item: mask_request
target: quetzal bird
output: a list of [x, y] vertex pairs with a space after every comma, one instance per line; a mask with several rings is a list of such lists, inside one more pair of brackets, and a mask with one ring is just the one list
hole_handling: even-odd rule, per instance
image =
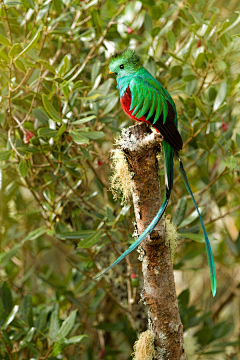
[[217, 283], [216, 278], [215, 266], [210, 244], [202, 219], [191, 189], [182, 163], [179, 157], [178, 153], [182, 148], [183, 142], [180, 134], [178, 130], [178, 118], [176, 108], [173, 100], [168, 92], [142, 65], [136, 53], [132, 50], [128, 50], [112, 59], [109, 66], [109, 74], [116, 74], [117, 84], [117, 88], [120, 94], [120, 101], [122, 108], [127, 115], [137, 121], [142, 121], [147, 123], [156, 129], [164, 137], [162, 142], [163, 148], [165, 172], [165, 193], [163, 203], [153, 220], [139, 237], [105, 272], [112, 268], [131, 252], [152, 232], [156, 225], [162, 217], [168, 204], [173, 184], [173, 158], [175, 152], [179, 161], [179, 167], [182, 178], [195, 206], [199, 216], [204, 235], [210, 272], [212, 293], [215, 297]]

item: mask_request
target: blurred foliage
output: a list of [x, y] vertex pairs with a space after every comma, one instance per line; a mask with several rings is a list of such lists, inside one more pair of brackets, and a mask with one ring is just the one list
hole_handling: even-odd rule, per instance
[[[186, 336], [191, 333], [197, 343], [196, 352], [188, 359], [239, 359], [239, 299], [240, 277], [239, 267], [240, 251], [239, 158], [240, 154], [239, 107], [240, 12], [235, 12], [238, 2], [217, 2], [204, 0], [175, 2], [157, 0], [127, 1], [32, 0], [10, 1], [0, 0], [0, 43], [0, 214], [1, 244], [0, 359], [121, 359], [129, 359], [137, 333], [147, 329], [146, 306], [139, 302], [142, 284], [141, 267], [136, 252], [97, 281], [92, 281], [96, 274], [111, 263], [132, 241], [134, 214], [130, 204], [122, 208], [109, 191], [110, 151], [122, 128], [133, 124], [121, 110], [115, 80], [108, 75], [108, 62], [115, 49], [122, 50], [129, 46], [136, 48], [145, 66], [168, 90], [175, 100], [179, 115], [180, 132], [185, 143], [181, 158], [189, 175], [189, 180], [201, 208], [213, 248], [217, 271], [218, 287], [216, 298], [212, 299], [205, 250], [197, 216], [177, 172], [170, 204], [166, 210], [181, 235], [175, 261], [176, 281], [181, 316]], [[131, 273], [137, 274], [137, 281], [131, 282]]]

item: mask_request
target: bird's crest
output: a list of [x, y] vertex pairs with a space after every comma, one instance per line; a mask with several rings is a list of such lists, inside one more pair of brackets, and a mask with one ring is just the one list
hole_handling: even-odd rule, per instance
[[125, 61], [128, 62], [135, 64], [139, 64], [140, 62], [140, 60], [138, 56], [135, 52], [135, 51], [131, 49], [127, 49], [126, 51], [119, 53], [115, 54], [113, 58], [111, 59], [110, 64], [114, 63], [115, 61], [120, 59]]

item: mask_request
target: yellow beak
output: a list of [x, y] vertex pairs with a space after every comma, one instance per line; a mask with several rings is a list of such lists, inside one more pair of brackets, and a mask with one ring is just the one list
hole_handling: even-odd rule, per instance
[[109, 74], [113, 74], [113, 72], [111, 71], [109, 71]]

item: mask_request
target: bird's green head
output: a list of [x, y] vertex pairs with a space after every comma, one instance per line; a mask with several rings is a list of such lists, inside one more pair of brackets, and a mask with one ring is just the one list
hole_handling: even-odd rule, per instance
[[116, 74], [118, 79], [122, 78], [129, 75], [136, 73], [138, 70], [142, 68], [142, 64], [140, 62], [138, 55], [132, 50], [129, 49], [124, 52], [111, 59], [109, 66], [109, 74], [114, 73]]

